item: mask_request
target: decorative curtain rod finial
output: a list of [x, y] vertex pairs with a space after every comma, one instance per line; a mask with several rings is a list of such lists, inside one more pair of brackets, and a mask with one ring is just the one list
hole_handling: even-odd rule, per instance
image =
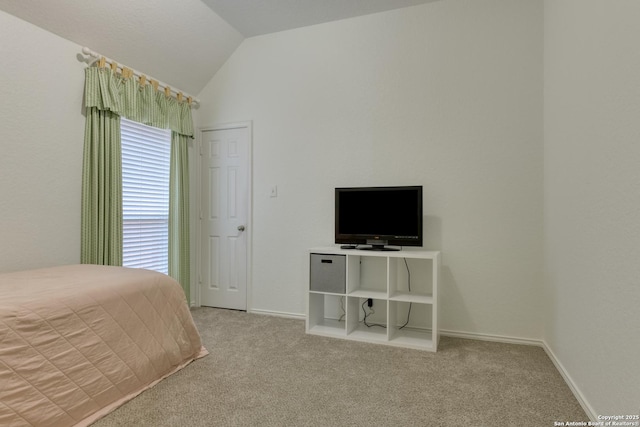
[[100, 55], [93, 51], [87, 47], [83, 47], [82, 49], [82, 53], [85, 55], [87, 55], [96, 58], [100, 56]]

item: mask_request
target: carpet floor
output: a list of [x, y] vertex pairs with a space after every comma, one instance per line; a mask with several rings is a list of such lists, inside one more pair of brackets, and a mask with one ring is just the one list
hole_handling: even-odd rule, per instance
[[555, 421], [589, 421], [587, 416], [542, 348], [531, 346], [442, 337], [436, 353], [306, 335], [303, 321], [220, 309], [196, 308], [192, 313], [209, 355], [191, 364], [95, 423], [94, 427], [133, 426], [424, 426], [553, 426]]

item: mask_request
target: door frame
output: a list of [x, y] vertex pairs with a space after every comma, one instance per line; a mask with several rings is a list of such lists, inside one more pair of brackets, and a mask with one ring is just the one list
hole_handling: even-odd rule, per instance
[[194, 306], [201, 307], [202, 267], [204, 262], [201, 248], [202, 238], [203, 220], [202, 199], [201, 195], [202, 187], [202, 146], [203, 148], [202, 135], [204, 132], [211, 131], [237, 129], [246, 129], [248, 133], [248, 149], [247, 186], [247, 228], [244, 232], [246, 235], [247, 246], [246, 271], [246, 311], [250, 313], [252, 305], [252, 234], [253, 224], [252, 218], [253, 180], [253, 138], [252, 121], [244, 121], [240, 122], [222, 123], [197, 128], [197, 134], [196, 151], [197, 157], [196, 178], [197, 214], [197, 221], [195, 245], [196, 251], [196, 263], [195, 267], [197, 280], [197, 283], [194, 301]]

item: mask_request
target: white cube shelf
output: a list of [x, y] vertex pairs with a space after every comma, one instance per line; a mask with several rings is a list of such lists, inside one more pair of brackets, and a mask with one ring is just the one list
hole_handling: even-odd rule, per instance
[[[309, 249], [308, 260], [313, 256], [343, 256], [345, 261], [332, 268], [346, 269], [343, 274], [332, 274], [336, 279], [347, 283], [336, 284], [335, 288], [345, 289], [344, 293], [324, 292], [310, 289], [313, 278], [309, 273], [306, 324], [306, 333], [430, 351], [436, 351], [439, 339], [438, 324], [438, 289], [440, 270], [440, 252], [408, 249], [387, 252], [352, 250], [326, 247]], [[363, 304], [370, 313], [366, 303], [369, 298], [373, 300], [373, 314], [364, 319]]]

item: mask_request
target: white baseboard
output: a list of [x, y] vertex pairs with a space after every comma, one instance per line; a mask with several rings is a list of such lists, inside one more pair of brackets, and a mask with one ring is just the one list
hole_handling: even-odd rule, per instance
[[592, 422], [597, 422], [597, 413], [591, 406], [562, 364], [555, 355], [546, 343], [547, 342], [542, 341], [542, 347], [555, 366], [587, 415]]
[[246, 312], [254, 314], [274, 316], [279, 317], [289, 318], [299, 320], [305, 320], [307, 315], [303, 314], [293, 313], [276, 311], [257, 309], [250, 309]]
[[540, 340], [527, 339], [514, 337], [485, 334], [462, 332], [439, 329], [440, 335], [458, 338], [470, 339], [494, 342], [525, 345], [539, 346], [543, 346], [543, 342]]

